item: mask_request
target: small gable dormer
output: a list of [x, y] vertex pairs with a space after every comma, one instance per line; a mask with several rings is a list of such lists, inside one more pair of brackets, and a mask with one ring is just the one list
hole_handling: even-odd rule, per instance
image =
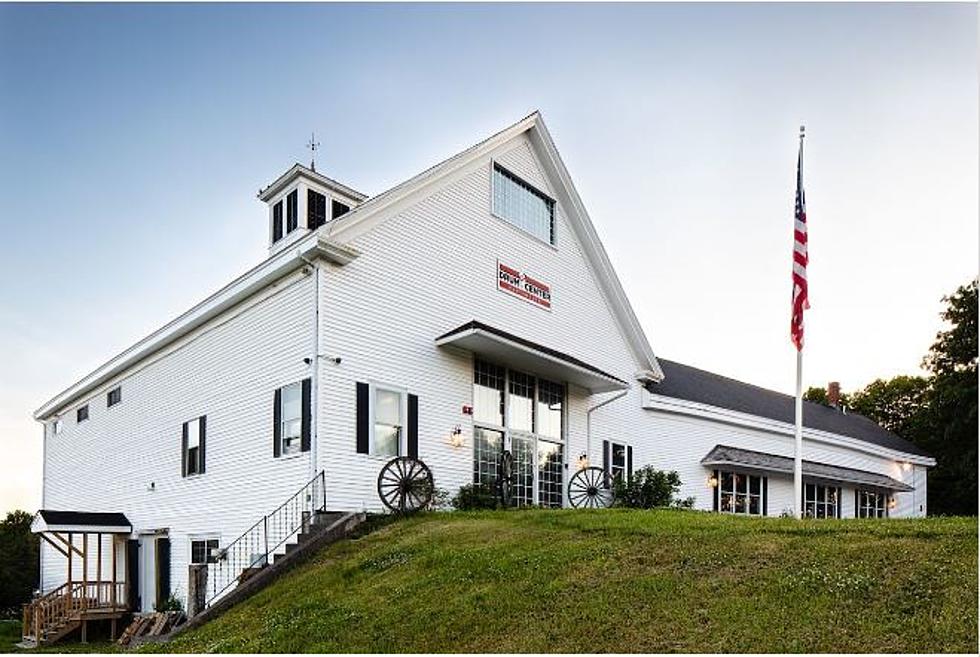
[[276, 253], [306, 234], [342, 216], [367, 199], [365, 195], [309, 168], [297, 163], [270, 185], [259, 192], [258, 196], [268, 207], [269, 254]]

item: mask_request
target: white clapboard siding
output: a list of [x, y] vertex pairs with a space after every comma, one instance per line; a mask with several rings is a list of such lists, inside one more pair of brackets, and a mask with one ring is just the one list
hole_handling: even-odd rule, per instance
[[[190, 534], [218, 534], [224, 545], [298, 489], [310, 476], [309, 454], [275, 459], [272, 446], [272, 407], [275, 388], [308, 377], [311, 369], [302, 360], [311, 354], [313, 296], [312, 278], [298, 275], [276, 289], [266, 290], [268, 298], [243, 310], [247, 303], [204, 326], [164, 357], [120, 379], [122, 402], [108, 409], [104, 393], [88, 399], [90, 420], [76, 425], [73, 412], [66, 417], [62, 434], [46, 438], [44, 508], [68, 510], [122, 512], [133, 522], [135, 532], [167, 528], [172, 542], [171, 588], [185, 596]], [[181, 477], [181, 423], [202, 415], [207, 415], [206, 470], [201, 476]], [[51, 589], [65, 581], [65, 559], [51, 548], [43, 549], [43, 589]]]

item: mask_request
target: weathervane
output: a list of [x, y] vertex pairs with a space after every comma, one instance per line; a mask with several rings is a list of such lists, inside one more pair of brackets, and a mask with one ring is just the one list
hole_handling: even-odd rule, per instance
[[315, 153], [319, 148], [321, 144], [315, 138], [315, 133], [311, 133], [311, 138], [306, 146], [311, 150], [311, 170], [315, 171]]

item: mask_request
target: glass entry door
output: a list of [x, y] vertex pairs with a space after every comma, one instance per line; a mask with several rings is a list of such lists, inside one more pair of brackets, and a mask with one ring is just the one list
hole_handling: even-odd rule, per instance
[[501, 457], [508, 450], [513, 460], [513, 504], [517, 506], [537, 505], [551, 507], [562, 507], [564, 498], [564, 450], [563, 417], [565, 390], [563, 385], [520, 372], [477, 360], [474, 365], [474, 435], [473, 470], [475, 483], [494, 483]]

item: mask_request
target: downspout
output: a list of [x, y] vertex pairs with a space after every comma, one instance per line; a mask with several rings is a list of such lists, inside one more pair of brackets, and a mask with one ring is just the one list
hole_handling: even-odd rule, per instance
[[[311, 427], [310, 480], [316, 477], [318, 472], [318, 422], [319, 406], [318, 402], [320, 350], [319, 343], [320, 332], [319, 319], [319, 265], [303, 255], [301, 251], [297, 250], [298, 257], [313, 269], [314, 282], [313, 291], [313, 354], [311, 362]], [[325, 489], [323, 493], [325, 504], [326, 496]]]
[[591, 417], [593, 412], [625, 396], [629, 393], [629, 388], [603, 401], [588, 409], [586, 413], [586, 426], [587, 442], [586, 457], [591, 459]]

